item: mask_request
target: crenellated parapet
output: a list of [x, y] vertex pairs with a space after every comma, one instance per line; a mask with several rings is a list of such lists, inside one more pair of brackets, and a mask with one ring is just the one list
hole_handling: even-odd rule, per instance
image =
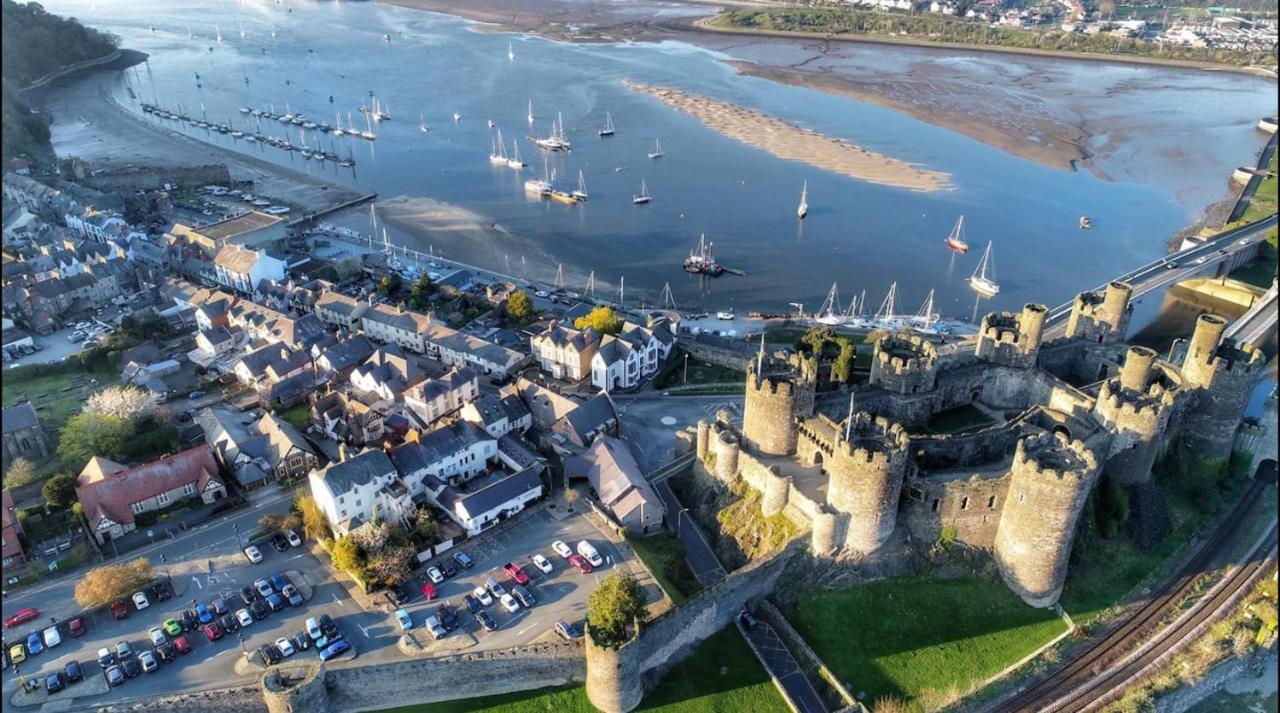
[[778, 357], [767, 364], [760, 363], [759, 370], [747, 373], [742, 433], [746, 444], [760, 453], [770, 455], [789, 455], [794, 453], [796, 445], [795, 418], [810, 416], [813, 410], [816, 366], [812, 359], [793, 354], [784, 358], [781, 371], [769, 371], [777, 367]]
[[1104, 344], [1122, 341], [1125, 335], [1132, 312], [1131, 298], [1133, 286], [1121, 281], [1112, 281], [1104, 290], [1078, 293], [1074, 300], [1066, 331], [1067, 338]]
[[1015, 367], [1028, 368], [1035, 366], [1042, 339], [1044, 325], [1048, 312], [1047, 306], [1039, 304], [1026, 304], [1021, 313], [1005, 312], [988, 313], [983, 319], [979, 331], [975, 352], [978, 357], [994, 363]]
[[1192, 453], [1205, 458], [1227, 458], [1233, 446], [1235, 433], [1253, 390], [1265, 374], [1266, 359], [1261, 349], [1247, 343], [1239, 344], [1222, 338], [1228, 322], [1214, 314], [1204, 314], [1199, 317], [1181, 367], [1181, 373], [1190, 401], [1182, 421], [1182, 442]]
[[888, 391], [903, 394], [930, 392], [935, 387], [938, 367], [938, 356], [935, 346], [922, 336], [914, 334], [897, 334], [883, 337], [875, 345], [870, 373], [870, 383]]
[[1072, 547], [1079, 519], [1099, 472], [1099, 459], [1082, 441], [1069, 439], [1065, 435], [1044, 432], [1025, 437], [1019, 441], [1010, 470], [1010, 484], [996, 535], [995, 556], [1005, 582], [1030, 605], [1040, 607], [1052, 606], [1058, 600], [1065, 580]]
[[1149, 481], [1152, 466], [1164, 440], [1171, 420], [1179, 408], [1184, 394], [1181, 376], [1169, 365], [1158, 361], [1151, 350], [1140, 347], [1131, 347], [1119, 376], [1102, 382], [1093, 412], [1096, 420], [1113, 433], [1105, 471], [1120, 484], [1126, 485]]
[[849, 549], [865, 553], [874, 552], [890, 537], [895, 526], [898, 502], [909, 459], [909, 436], [900, 424], [865, 413], [855, 413], [841, 428], [830, 459], [823, 465], [829, 477], [827, 503], [834, 512], [848, 516], [844, 545]]

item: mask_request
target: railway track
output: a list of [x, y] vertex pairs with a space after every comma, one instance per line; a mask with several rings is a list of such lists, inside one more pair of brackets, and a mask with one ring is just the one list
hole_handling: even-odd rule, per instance
[[[1088, 696], [1086, 688], [1098, 691], [1095, 700], [1108, 692], [1095, 685], [1089, 685], [1104, 671], [1119, 664], [1157, 629], [1162, 621], [1193, 591], [1200, 576], [1210, 571], [1248, 528], [1250, 521], [1248, 516], [1260, 499], [1261, 492], [1275, 479], [1275, 461], [1265, 461], [1259, 468], [1246, 491], [1239, 499], [1217, 529], [1199, 548], [1189, 561], [1151, 598], [1099, 641], [1050, 675], [989, 709], [999, 713], [1035, 713], [1057, 709], [1058, 703]], [[1079, 710], [1083, 708], [1071, 707], [1062, 710]], [[1243, 566], [1236, 574], [1248, 568]]]

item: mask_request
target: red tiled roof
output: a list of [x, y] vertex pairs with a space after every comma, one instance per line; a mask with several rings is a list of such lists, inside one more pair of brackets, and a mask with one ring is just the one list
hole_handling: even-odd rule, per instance
[[217, 465], [209, 445], [202, 445], [146, 464], [109, 474], [103, 478], [92, 480], [81, 475], [77, 482], [76, 492], [86, 517], [93, 526], [104, 516], [118, 523], [125, 524], [134, 522], [132, 504], [193, 482], [198, 496], [212, 479], [220, 482]]

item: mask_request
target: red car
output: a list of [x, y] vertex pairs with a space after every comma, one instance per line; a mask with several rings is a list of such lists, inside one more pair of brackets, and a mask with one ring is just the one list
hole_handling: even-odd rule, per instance
[[36, 619], [40, 616], [40, 611], [35, 608], [24, 608], [3, 620], [6, 628], [12, 628]]
[[422, 592], [426, 600], [430, 601], [437, 597], [437, 593], [435, 587], [430, 583], [423, 583], [422, 588]]
[[208, 640], [211, 642], [217, 641], [223, 637], [223, 633], [216, 621], [203, 625], [202, 629]]
[[122, 620], [127, 618], [129, 610], [128, 606], [124, 600], [117, 600], [110, 605], [110, 610], [112, 615], [115, 620]]
[[67, 625], [70, 634], [74, 637], [78, 637], [84, 635], [87, 630], [83, 621], [79, 616], [68, 621]]
[[526, 585], [529, 581], [528, 575], [524, 573], [518, 565], [509, 562], [502, 566], [504, 570], [515, 584]]
[[173, 641], [174, 648], [178, 651], [179, 654], [186, 654], [191, 652], [193, 647], [185, 633], [174, 638]]
[[574, 569], [583, 574], [587, 574], [591, 572], [592, 568], [589, 562], [584, 558], [577, 554], [571, 554], [567, 559], [568, 562]]

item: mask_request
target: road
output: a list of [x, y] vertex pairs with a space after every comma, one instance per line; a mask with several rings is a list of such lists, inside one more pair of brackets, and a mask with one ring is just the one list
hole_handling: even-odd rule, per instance
[[1245, 342], [1257, 345], [1270, 334], [1274, 333], [1277, 323], [1277, 286], [1273, 283], [1266, 293], [1260, 298], [1248, 312], [1232, 323], [1226, 332], [1226, 336], [1233, 338], [1240, 342]]
[[826, 713], [828, 709], [800, 666], [770, 624], [759, 620], [754, 627], [748, 628], [742, 625], [740, 629], [763, 662], [767, 670], [776, 678], [790, 700], [801, 713]]

